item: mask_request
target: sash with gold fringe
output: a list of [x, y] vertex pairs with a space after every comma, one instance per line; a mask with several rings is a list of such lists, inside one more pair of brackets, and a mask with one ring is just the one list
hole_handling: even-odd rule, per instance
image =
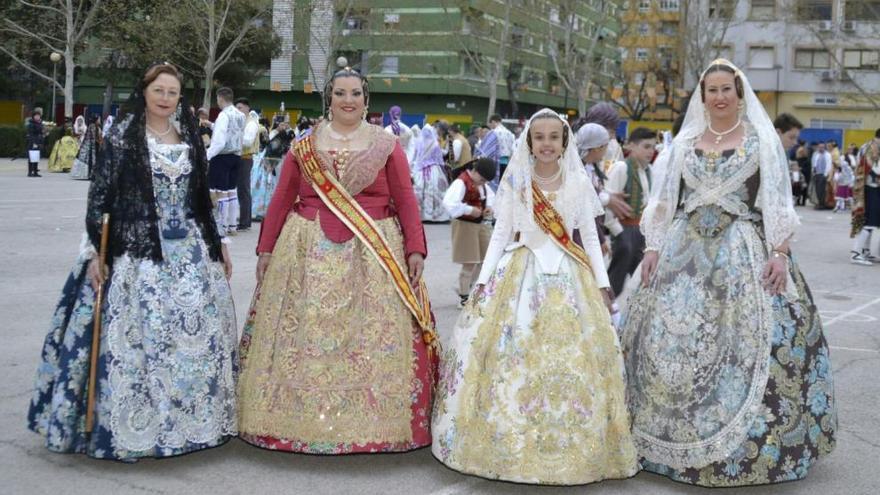
[[406, 271], [395, 257], [383, 235], [374, 221], [336, 179], [336, 178], [321, 166], [313, 146], [314, 135], [310, 135], [298, 142], [293, 149], [303, 173], [309, 179], [314, 190], [322, 201], [338, 219], [350, 229], [375, 257], [379, 264], [390, 277], [401, 300], [413, 316], [421, 329], [424, 342], [435, 352], [439, 350], [428, 294], [424, 279], [420, 280], [418, 288], [414, 291], [410, 284]]
[[534, 181], [533, 180], [532, 185], [533, 211], [535, 220], [537, 225], [562, 249], [592, 274], [592, 270], [590, 261], [584, 249], [570, 238], [567, 232], [561, 216]]

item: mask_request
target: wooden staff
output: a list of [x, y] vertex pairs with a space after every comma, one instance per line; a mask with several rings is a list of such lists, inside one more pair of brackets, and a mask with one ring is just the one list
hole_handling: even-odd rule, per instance
[[[105, 282], [101, 282], [98, 287], [94, 311], [93, 335], [92, 338], [90, 371], [88, 385], [88, 393], [85, 432], [89, 434], [93, 431], [95, 403], [96, 401], [97, 371], [97, 363], [100, 350], [100, 338], [102, 322], [103, 288]], [[99, 271], [103, 273], [106, 262], [108, 246], [109, 230], [109, 225], [110, 217], [108, 213], [104, 213], [102, 217], [102, 228], [99, 258]]]

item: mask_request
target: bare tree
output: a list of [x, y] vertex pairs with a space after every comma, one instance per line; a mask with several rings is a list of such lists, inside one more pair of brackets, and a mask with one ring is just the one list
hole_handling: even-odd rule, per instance
[[741, 0], [680, 0], [680, 11], [685, 24], [684, 28], [681, 33], [681, 40], [683, 44], [684, 62], [683, 73], [698, 80], [701, 73], [710, 62], [718, 58], [724, 46], [728, 30], [734, 23], [735, 15]]
[[[581, 116], [585, 115], [591, 88], [599, 82], [604, 63], [601, 49], [603, 49], [607, 26], [614, 18], [616, 11], [616, 4], [610, 0], [598, 0], [598, 4], [593, 7], [599, 11], [599, 15], [590, 20], [591, 26], [588, 30], [576, 13], [577, 8], [583, 0], [563, 0], [558, 3], [559, 12], [554, 16], [548, 16], [549, 32], [549, 55], [553, 65], [554, 72], [566, 91], [576, 95], [578, 112]], [[585, 41], [583, 32], [590, 33]], [[557, 31], [561, 31], [561, 36], [557, 36]]]
[[[97, 20], [101, 7], [101, 0], [81, 1], [65, 0], [18, 0], [12, 8], [5, 9], [0, 20], [0, 50], [22, 67], [35, 75], [52, 83], [53, 91], [61, 90], [64, 96], [64, 117], [72, 116], [74, 99], [73, 95], [76, 64], [83, 41]], [[45, 48], [47, 58], [51, 52], [60, 54], [64, 63], [64, 84], [60, 83], [45, 71], [30, 62], [27, 57], [16, 49], [23, 40], [35, 42]], [[28, 17], [28, 12], [37, 12], [42, 22], [30, 23], [23, 22]], [[50, 113], [54, 115], [55, 108]]]
[[[836, 76], [834, 84], [841, 92], [854, 88], [858, 94], [857, 100], [870, 106], [876, 111], [880, 111], [880, 93], [869, 91], [868, 87], [871, 83], [867, 79], [877, 75], [849, 70], [837, 54], [839, 46], [850, 47], [858, 46], [860, 42], [867, 38], [880, 39], [880, 30], [875, 23], [863, 23], [864, 27], [859, 27], [869, 29], [871, 33], [853, 31], [849, 33], [835, 26], [831, 29], [820, 29], [819, 23], [811, 22], [802, 23], [808, 32], [811, 39], [819, 43], [823, 51], [828, 53], [831, 63], [831, 75]], [[870, 18], [880, 21], [880, 9], [875, 2], [851, 0], [853, 5], [847, 2], [847, 6], [859, 14], [858, 18]], [[805, 19], [809, 19], [808, 12], [815, 7], [804, 0], [791, 0], [791, 6], [790, 15], [799, 16]]]
[[210, 107], [215, 73], [232, 60], [237, 50], [257, 42], [253, 34], [269, 20], [272, 4], [270, 0], [174, 0], [175, 10], [182, 29], [186, 29], [195, 36], [199, 50], [194, 53], [184, 50], [174, 50], [174, 54], [181, 59], [200, 64], [204, 78], [203, 106]]
[[341, 47], [345, 37], [359, 32], [367, 28], [367, 11], [355, 9], [354, 0], [311, 0], [309, 7], [309, 50], [307, 55], [309, 77], [316, 91], [322, 94], [329, 75], [335, 71], [338, 57], [344, 56], [346, 64], [364, 74], [369, 73], [368, 60], [363, 54], [343, 53]]
[[[469, 28], [465, 29], [461, 26], [450, 26], [450, 31], [469, 65], [487, 84], [488, 94], [488, 104], [486, 120], [495, 112], [498, 95], [498, 82], [504, 74], [507, 63], [507, 50], [511, 40], [511, 11], [513, 7], [513, 0], [502, 0], [503, 8], [502, 17], [496, 22], [490, 22], [484, 15], [478, 18], [474, 14], [467, 6], [467, 2], [459, 2], [459, 7], [471, 24]], [[474, 36], [470, 36], [475, 30], [479, 32], [490, 33], [490, 39]], [[443, 10], [448, 13], [447, 2], [443, 2]], [[474, 43], [469, 47], [468, 42]]]

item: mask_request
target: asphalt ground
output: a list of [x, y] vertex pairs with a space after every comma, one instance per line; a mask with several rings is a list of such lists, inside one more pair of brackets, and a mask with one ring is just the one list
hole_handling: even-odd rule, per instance
[[[488, 481], [455, 473], [434, 460], [428, 448], [405, 454], [364, 455], [329, 457], [278, 453], [261, 450], [235, 440], [219, 448], [167, 460], [147, 460], [132, 464], [93, 460], [81, 455], [64, 455], [47, 452], [40, 437], [26, 429], [25, 420], [41, 346], [61, 289], [76, 256], [83, 227], [87, 183], [70, 179], [68, 175], [43, 172], [43, 179], [26, 178], [26, 161], [0, 159], [0, 314], [5, 324], [0, 327], [0, 413], [0, 494], [79, 494], [164, 493], [213, 494], [301, 493], [416, 494], [630, 494], [709, 493], [702, 489], [676, 483], [644, 472], [631, 479], [577, 487], [538, 487]], [[793, 248], [820, 309], [830, 345], [840, 423], [837, 451], [814, 466], [806, 480], [781, 485], [734, 489], [737, 494], [874, 494], [880, 477], [880, 332], [880, 266], [866, 267], [849, 264], [849, 215], [799, 208], [803, 224]], [[426, 275], [442, 339], [448, 338], [458, 313], [455, 289], [458, 267], [450, 262], [449, 225], [426, 225], [429, 248]], [[240, 328], [254, 289], [255, 245], [259, 229], [256, 223], [254, 231], [238, 234], [231, 247], [235, 271], [232, 282]]]

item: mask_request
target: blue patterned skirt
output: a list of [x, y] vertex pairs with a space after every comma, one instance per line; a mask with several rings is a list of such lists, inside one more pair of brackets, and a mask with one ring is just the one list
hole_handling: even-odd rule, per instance
[[220, 264], [210, 262], [205, 245], [197, 234], [182, 239], [162, 240], [164, 261], [137, 260], [124, 255], [116, 259], [105, 295], [97, 370], [96, 413], [93, 433], [85, 434], [85, 422], [95, 297], [86, 271], [89, 258], [81, 255], [67, 280], [42, 351], [35, 388], [28, 415], [28, 428], [45, 437], [48, 450], [65, 453], [83, 453], [96, 458], [130, 461], [145, 457], [169, 457], [220, 445], [237, 433], [235, 386], [237, 367], [237, 333], [231, 294]]

